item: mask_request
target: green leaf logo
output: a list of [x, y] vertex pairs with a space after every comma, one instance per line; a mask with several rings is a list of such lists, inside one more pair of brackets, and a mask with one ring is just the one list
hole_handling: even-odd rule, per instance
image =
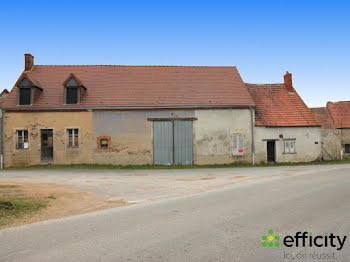
[[262, 236], [262, 247], [279, 247], [280, 245], [279, 243], [280, 237], [276, 235], [276, 236], [273, 235], [274, 231], [271, 229], [269, 230], [268, 231], [268, 235], [266, 235]]

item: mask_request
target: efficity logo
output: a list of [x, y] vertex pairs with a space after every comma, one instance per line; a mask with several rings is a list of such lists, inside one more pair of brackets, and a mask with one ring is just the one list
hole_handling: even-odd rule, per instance
[[333, 247], [337, 249], [337, 250], [341, 250], [344, 246], [347, 236], [342, 236], [336, 235], [332, 233], [324, 232], [324, 234], [319, 235], [315, 235], [311, 232], [298, 232], [294, 235], [287, 235], [281, 239], [279, 235], [274, 235], [274, 231], [272, 229], [268, 230], [268, 234], [261, 237], [262, 243], [261, 242], [262, 247], [280, 247], [280, 243], [287, 247]]

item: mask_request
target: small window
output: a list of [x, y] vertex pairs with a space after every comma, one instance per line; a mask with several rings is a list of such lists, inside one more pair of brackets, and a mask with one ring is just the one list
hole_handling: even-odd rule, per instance
[[235, 155], [244, 155], [244, 152], [245, 138], [243, 134], [232, 134], [232, 154]]
[[100, 142], [100, 148], [102, 148], [100, 149], [107, 148], [109, 147], [108, 143], [108, 139], [101, 139]]
[[350, 144], [345, 144], [345, 154], [350, 154]]
[[78, 94], [79, 88], [75, 87], [66, 87], [66, 104], [78, 104]]
[[31, 103], [31, 88], [19, 88], [19, 105], [30, 105]]
[[295, 142], [297, 141], [293, 140], [284, 140], [284, 153], [287, 154], [292, 154], [296, 153], [295, 146]]
[[17, 139], [16, 148], [19, 149], [27, 149], [29, 148], [28, 139], [28, 130], [17, 130]]
[[67, 129], [68, 137], [68, 147], [79, 147], [79, 129]]

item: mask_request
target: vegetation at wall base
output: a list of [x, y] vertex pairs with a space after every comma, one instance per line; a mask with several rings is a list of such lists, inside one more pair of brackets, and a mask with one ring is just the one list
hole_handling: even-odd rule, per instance
[[118, 169], [122, 170], [127, 169], [131, 170], [134, 169], [171, 169], [186, 169], [221, 168], [233, 168], [256, 167], [265, 167], [288, 166], [316, 165], [342, 164], [350, 164], [350, 158], [342, 161], [334, 161], [312, 162], [289, 163], [257, 164], [255, 165], [243, 163], [227, 164], [203, 165], [174, 165], [170, 166], [156, 165], [123, 165], [101, 164], [73, 164], [65, 165], [49, 164], [26, 166], [19, 166], [6, 168], [3, 170], [9, 170], [42, 169], [46, 170], [53, 169], [89, 169], [93, 170], [106, 169]]

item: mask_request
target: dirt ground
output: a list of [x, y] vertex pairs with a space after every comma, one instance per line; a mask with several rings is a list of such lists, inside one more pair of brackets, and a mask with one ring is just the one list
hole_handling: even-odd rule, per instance
[[33, 214], [28, 214], [15, 220], [9, 224], [0, 228], [3, 228], [17, 226], [27, 224], [64, 217], [74, 215], [86, 213], [99, 210], [128, 205], [128, 203], [122, 199], [118, 199], [114, 201], [109, 201], [104, 197], [91, 192], [76, 189], [69, 186], [50, 183], [33, 183], [9, 181], [1, 181], [0, 185], [15, 185], [17, 189], [21, 190], [26, 196], [30, 198], [45, 199], [49, 200], [48, 206]]

